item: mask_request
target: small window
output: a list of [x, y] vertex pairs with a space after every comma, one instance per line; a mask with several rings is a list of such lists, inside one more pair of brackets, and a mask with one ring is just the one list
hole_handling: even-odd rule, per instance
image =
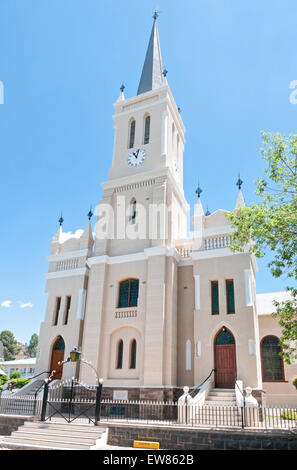
[[123, 340], [121, 340], [118, 342], [117, 349], [117, 359], [116, 368], [118, 369], [122, 369], [123, 363]]
[[133, 148], [134, 146], [135, 139], [135, 135], [136, 121], [133, 119], [134, 120], [130, 121], [130, 125], [129, 140], [129, 148]]
[[135, 339], [134, 338], [131, 342], [130, 351], [130, 369], [135, 369], [136, 367], [136, 352], [137, 344]]
[[150, 116], [146, 116], [145, 121], [144, 138], [144, 144], [148, 144], [149, 143], [150, 135]]
[[262, 372], [263, 381], [283, 381], [284, 379], [283, 361], [280, 355], [281, 351], [281, 347], [279, 345], [279, 339], [274, 336], [268, 336], [262, 339], [261, 346]]
[[131, 214], [130, 218], [131, 224], [135, 224], [136, 222], [136, 201], [135, 199], [131, 201]]
[[132, 307], [136, 307], [138, 302], [139, 280], [135, 279], [129, 279], [120, 283], [119, 307], [119, 308]]
[[226, 288], [227, 306], [227, 313], [230, 314], [234, 314], [235, 312], [234, 290], [234, 281], [232, 280], [226, 280]]
[[65, 318], [64, 316], [64, 325], [67, 325], [68, 321], [69, 315], [71, 304], [71, 296], [67, 296], [66, 299]]
[[212, 310], [212, 315], [218, 315], [219, 313], [219, 290], [218, 281], [211, 281], [211, 292]]
[[55, 327], [58, 323], [59, 314], [61, 303], [61, 297], [57, 297], [56, 299], [56, 303], [54, 316], [54, 320], [53, 324]]

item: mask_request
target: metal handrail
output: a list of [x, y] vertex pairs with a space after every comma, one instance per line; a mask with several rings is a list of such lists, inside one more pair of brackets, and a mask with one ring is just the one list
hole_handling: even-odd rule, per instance
[[209, 379], [213, 372], [217, 371], [215, 370], [217, 369], [213, 368], [205, 380], [199, 385], [194, 387], [189, 393], [189, 395], [193, 396], [192, 395], [192, 394], [195, 390], [200, 389], [205, 382]]

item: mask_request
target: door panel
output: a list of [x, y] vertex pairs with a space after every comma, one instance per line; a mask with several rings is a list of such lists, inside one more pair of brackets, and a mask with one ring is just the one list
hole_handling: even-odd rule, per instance
[[235, 344], [229, 344], [225, 345], [215, 345], [215, 367], [216, 371], [215, 376], [216, 387], [221, 388], [234, 388], [235, 384], [236, 376], [236, 363]]
[[63, 366], [59, 365], [58, 366], [58, 362], [63, 361], [64, 357], [64, 350], [53, 350], [51, 363], [50, 372], [52, 372], [52, 370], [56, 370], [56, 372], [54, 376], [53, 375], [53, 380], [56, 379], [61, 379], [62, 375], [62, 370]]

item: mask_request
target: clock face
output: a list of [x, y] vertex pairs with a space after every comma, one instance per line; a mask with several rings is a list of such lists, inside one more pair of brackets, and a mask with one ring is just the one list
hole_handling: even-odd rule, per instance
[[136, 167], [139, 166], [145, 161], [146, 157], [146, 152], [142, 149], [136, 149], [128, 155], [127, 162], [128, 166], [132, 167]]

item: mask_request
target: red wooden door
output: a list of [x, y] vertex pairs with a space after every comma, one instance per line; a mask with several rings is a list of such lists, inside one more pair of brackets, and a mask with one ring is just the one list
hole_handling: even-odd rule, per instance
[[58, 379], [56, 380], [61, 379], [62, 375], [62, 370], [63, 366], [59, 365], [58, 366], [58, 362], [63, 361], [64, 357], [64, 350], [53, 350], [51, 362], [50, 372], [52, 372], [54, 369], [56, 372], [53, 377], [53, 380]]
[[222, 345], [215, 345], [215, 367], [216, 371], [215, 376], [215, 383], [217, 388], [234, 388], [235, 384], [236, 376], [236, 361], [235, 344], [226, 344]]

